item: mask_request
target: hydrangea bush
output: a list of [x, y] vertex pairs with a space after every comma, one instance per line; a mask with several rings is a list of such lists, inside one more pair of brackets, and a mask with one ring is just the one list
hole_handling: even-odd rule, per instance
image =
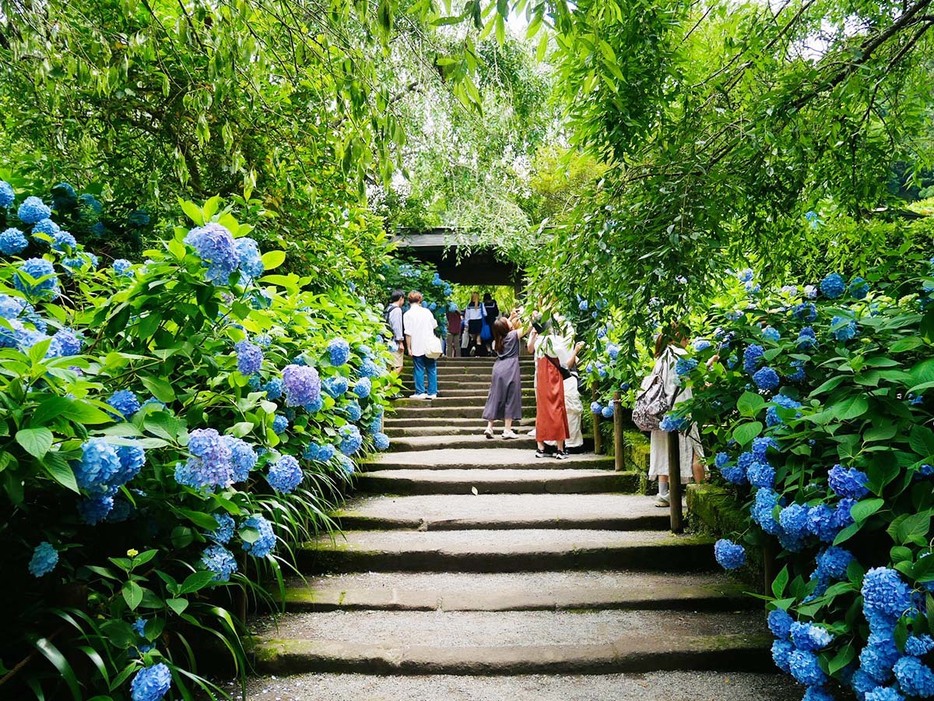
[[[0, 262], [0, 497], [5, 512], [1, 591], [12, 605], [0, 625], [0, 671], [36, 657], [18, 670], [11, 684], [27, 684], [48, 697], [65, 688], [76, 698], [162, 698], [171, 685], [189, 698], [193, 684], [215, 695], [223, 693], [192, 673], [191, 645], [220, 636], [242, 672], [241, 622], [233, 614], [249, 590], [256, 599], [273, 600], [259, 582], [281, 580], [292, 546], [333, 525], [324, 516], [340, 498], [354, 471], [352, 459], [389, 446], [381, 427], [386, 397], [395, 391], [386, 365], [381, 314], [352, 292], [335, 289], [323, 295], [306, 292], [307, 279], [274, 272], [285, 258], [280, 251], [261, 252], [242, 225], [215, 198], [204, 205], [182, 204], [194, 226], [176, 228], [138, 264], [122, 259], [107, 266], [77, 243], [58, 248], [34, 227], [55, 220], [58, 205], [16, 196], [4, 206], [7, 217], [21, 213], [30, 248], [5, 255]], [[326, 394], [321, 386], [343, 385], [343, 393]], [[343, 363], [332, 363], [336, 338]]]
[[747, 529], [717, 543], [717, 559], [725, 568], [743, 567], [747, 547], [778, 553], [769, 606], [769, 626], [775, 637], [773, 655], [776, 665], [806, 687], [805, 699], [849, 698], [851, 692], [861, 701], [934, 698], [934, 564], [931, 523], [934, 505], [934, 260], [911, 279], [868, 281], [832, 273], [811, 287], [788, 286], [770, 294], [759, 290], [749, 275], [711, 315], [706, 329], [688, 348], [692, 362], [681, 380], [692, 385], [694, 398], [680, 406], [679, 413], [702, 426], [715, 477], [728, 485], [748, 514]]

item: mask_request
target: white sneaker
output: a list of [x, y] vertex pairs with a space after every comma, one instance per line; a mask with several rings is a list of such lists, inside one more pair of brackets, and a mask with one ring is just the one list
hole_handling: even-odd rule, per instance
[[508, 440], [512, 439], [516, 439], [519, 437], [514, 431], [510, 430], [504, 430], [502, 434], [502, 438]]
[[666, 495], [658, 495], [654, 502], [654, 506], [662, 508], [669, 507], [670, 505], [670, 498]]
[[430, 397], [426, 394], [424, 393], [417, 393], [410, 395], [410, 399], [421, 400], [426, 400]]
[[426, 395], [428, 400], [433, 400], [438, 398], [438, 395], [436, 394], [428, 394], [430, 395]]

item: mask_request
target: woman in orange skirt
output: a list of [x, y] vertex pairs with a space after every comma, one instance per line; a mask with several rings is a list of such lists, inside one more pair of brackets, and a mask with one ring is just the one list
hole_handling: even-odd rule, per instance
[[536, 368], [536, 414], [535, 435], [537, 443], [536, 458], [543, 458], [549, 456], [545, 451], [544, 441], [555, 441], [557, 446], [556, 459], [562, 460], [568, 457], [565, 447], [565, 442], [570, 436], [564, 393], [564, 376], [555, 348], [554, 340], [550, 332], [541, 336], [533, 328], [529, 340], [529, 350], [535, 352]]

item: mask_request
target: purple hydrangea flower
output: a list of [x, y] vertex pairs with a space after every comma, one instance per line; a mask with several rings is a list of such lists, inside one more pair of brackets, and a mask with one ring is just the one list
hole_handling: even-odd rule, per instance
[[233, 480], [232, 454], [228, 442], [214, 429], [196, 429], [190, 432], [188, 450], [190, 454], [184, 465], [180, 464], [176, 467], [175, 478], [178, 483], [194, 488], [210, 487], [209, 488], [229, 486]]
[[264, 357], [262, 349], [256, 345], [247, 340], [242, 340], [235, 344], [235, 349], [237, 356], [237, 363], [238, 371], [244, 375], [249, 375], [260, 371]]
[[232, 479], [234, 483], [242, 482], [248, 479], [250, 472], [256, 464], [258, 460], [258, 456], [254, 450], [249, 444], [242, 440], [226, 434], [223, 439], [231, 454], [232, 475]]
[[286, 366], [283, 372], [283, 381], [286, 400], [286, 406], [293, 407], [304, 406], [320, 399], [321, 385], [319, 375], [315, 369], [307, 366], [293, 365]]

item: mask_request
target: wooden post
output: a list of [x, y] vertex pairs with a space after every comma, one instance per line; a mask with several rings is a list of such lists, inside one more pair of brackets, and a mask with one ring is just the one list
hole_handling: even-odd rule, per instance
[[667, 432], [668, 446], [668, 468], [670, 511], [670, 524], [672, 533], [683, 533], [683, 517], [681, 491], [682, 493], [680, 467], [680, 443], [679, 438], [680, 434], [676, 431]]
[[613, 399], [613, 407], [614, 411], [613, 415], [614, 433], [614, 467], [616, 471], [623, 471], [625, 468], [625, 448], [622, 417], [620, 409], [621, 402], [620, 397], [620, 392], [615, 392]]
[[[598, 413], [592, 413], [593, 420], [594, 442], [594, 450], [597, 455], [602, 454], [602, 437], [600, 429], [601, 419], [601, 415]], [[592, 392], [593, 401], [596, 401], [596, 392]]]
[[763, 547], [763, 589], [762, 593], [767, 596], [772, 596], [772, 586], [778, 571], [775, 548], [773, 542], [768, 542]]

